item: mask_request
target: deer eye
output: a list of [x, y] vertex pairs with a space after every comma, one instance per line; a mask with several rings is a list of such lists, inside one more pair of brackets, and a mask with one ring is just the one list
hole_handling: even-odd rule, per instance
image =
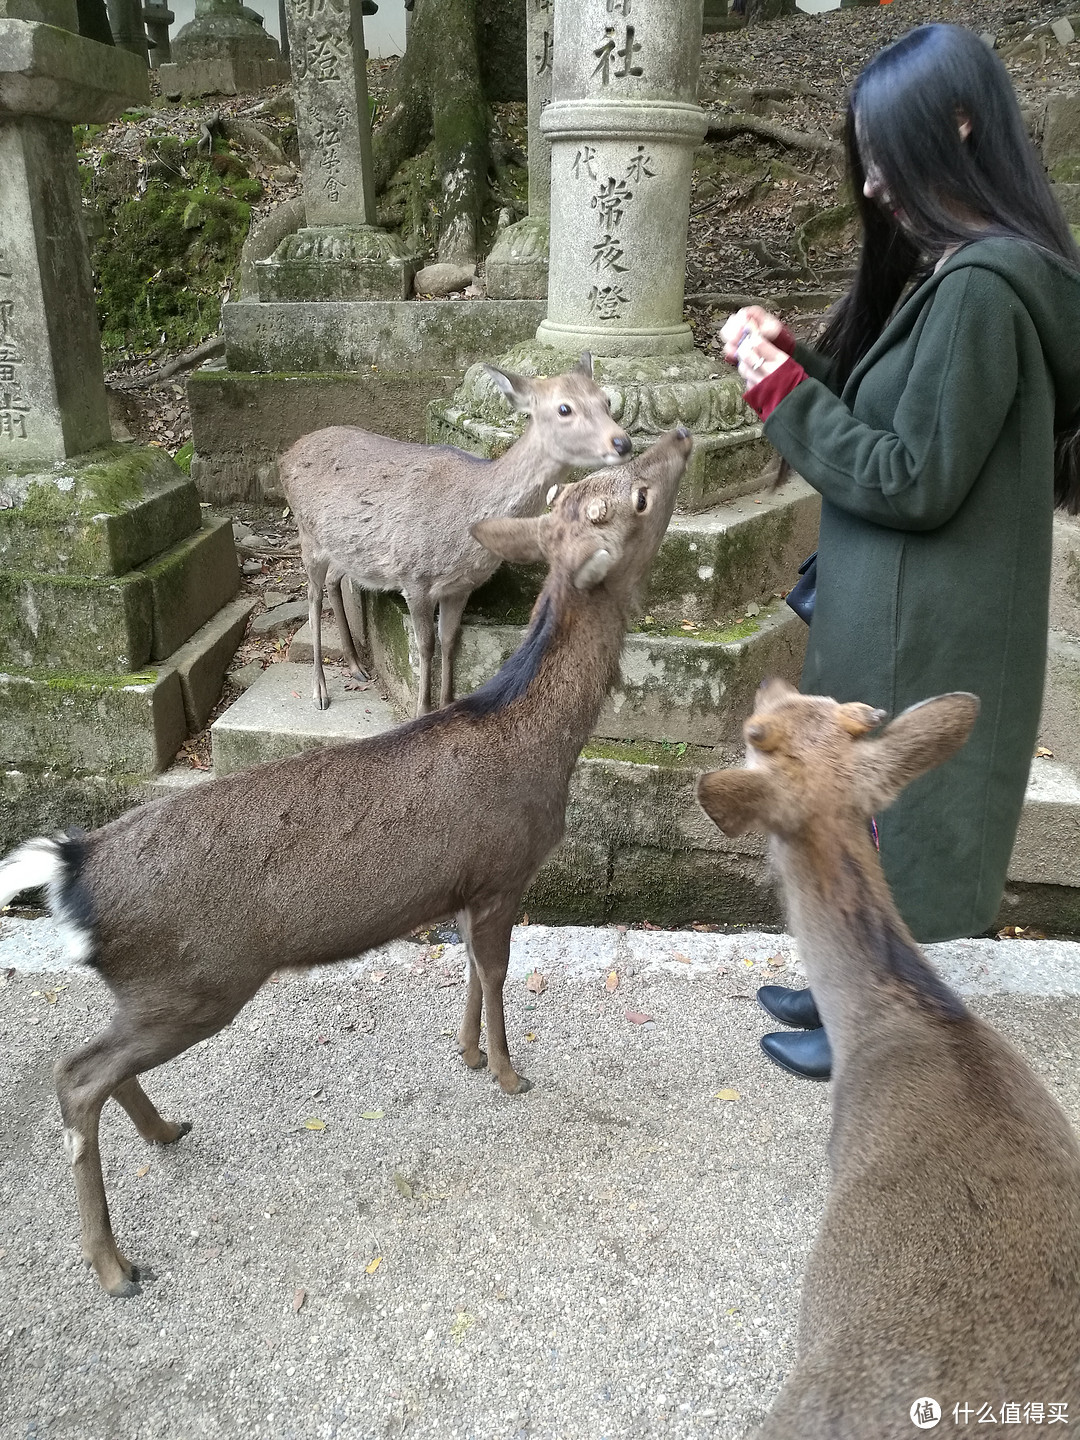
[[570, 405], [564, 403], [559, 405], [558, 410], [559, 415], [563, 417], [568, 417], [573, 413]]
[[640, 487], [636, 493], [635, 498], [635, 507], [638, 512], [644, 512], [648, 504], [648, 491], [646, 487]]

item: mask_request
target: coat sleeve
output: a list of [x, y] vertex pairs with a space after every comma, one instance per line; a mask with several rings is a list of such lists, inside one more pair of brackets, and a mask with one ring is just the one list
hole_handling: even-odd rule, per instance
[[878, 429], [855, 417], [846, 403], [816, 379], [808, 378], [781, 401], [766, 423], [765, 434], [797, 472], [837, 507], [895, 529], [931, 530], [945, 523], [959, 508], [990, 455], [1016, 397], [1018, 382], [1018, 312], [1023, 309], [1013, 288], [996, 273], [977, 267], [965, 267], [946, 276], [938, 287], [896, 405], [891, 429]]
[[816, 350], [802, 342], [796, 342], [794, 348], [789, 352], [809, 376], [832, 388], [834, 381], [835, 362], [832, 358], [822, 355]]

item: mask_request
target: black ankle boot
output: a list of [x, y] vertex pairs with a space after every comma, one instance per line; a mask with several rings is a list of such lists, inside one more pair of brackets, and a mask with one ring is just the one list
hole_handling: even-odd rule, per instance
[[768, 1057], [783, 1068], [796, 1075], [813, 1080], [827, 1080], [831, 1077], [832, 1059], [831, 1048], [824, 1028], [818, 1028], [800, 1033], [776, 1032], [766, 1034], [761, 1037], [761, 1046]]
[[757, 1000], [769, 1014], [785, 1025], [809, 1030], [820, 1028], [822, 1023], [810, 989], [795, 990], [776, 985], [765, 985], [757, 990]]

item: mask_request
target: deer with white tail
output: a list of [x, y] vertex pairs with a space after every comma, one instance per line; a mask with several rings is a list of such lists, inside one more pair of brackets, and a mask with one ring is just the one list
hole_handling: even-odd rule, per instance
[[475, 539], [470, 528], [483, 519], [502, 515], [537, 516], [551, 487], [564, 483], [572, 469], [621, 464], [633, 453], [631, 440], [612, 418], [609, 399], [593, 379], [592, 357], [585, 351], [576, 370], [554, 377], [533, 379], [483, 367], [512, 405], [530, 416], [524, 433], [502, 456], [489, 461], [450, 446], [403, 442], [352, 427], [330, 427], [303, 437], [282, 457], [280, 471], [285, 494], [296, 520], [309, 587], [309, 616], [314, 658], [314, 704], [321, 710], [330, 705], [322, 666], [321, 617], [324, 588], [329, 588], [346, 665], [355, 678], [364, 679], [340, 595], [343, 576], [365, 591], [398, 591], [406, 599], [420, 661], [416, 715], [430, 710], [436, 605], [441, 653], [440, 705], [452, 699], [454, 654], [464, 609], [471, 592], [494, 575], [500, 560]]
[[892, 901], [869, 830], [870, 818], [919, 775], [947, 761], [964, 744], [979, 711], [976, 696], [945, 694], [908, 709], [872, 737], [886, 716], [867, 706], [800, 694], [780, 680], [765, 682], [746, 726], [747, 767], [702, 775], [697, 795], [708, 816], [728, 835], [765, 830], [784, 890], [791, 929], [833, 1048], [829, 1199], [804, 1278], [796, 1364], [759, 1432], [760, 1440], [897, 1440], [931, 1424], [936, 1409], [949, 1436], [1014, 1434], [984, 1422], [987, 1402], [995, 1419], [1008, 1402], [1080, 1406], [1080, 1146], [1063, 1110], [1015, 1049], [967, 1009], [921, 954]]
[[[239, 772], [134, 810], [88, 836], [33, 839], [0, 864], [0, 905], [28, 887], [48, 886], [51, 910], [72, 939], [75, 955], [95, 968], [111, 989], [116, 1011], [104, 1032], [57, 1061], [54, 1076], [77, 1193], [84, 1257], [108, 1293], [122, 1297], [138, 1290], [138, 1271], [116, 1246], [110, 1225], [99, 1152], [99, 1116], [111, 1095], [149, 1142], [172, 1143], [189, 1127], [161, 1117], [137, 1077], [224, 1028], [276, 969], [343, 961], [444, 916], [456, 914], [469, 958], [469, 988], [458, 1043], [466, 1065], [477, 1071], [488, 1065], [505, 1095], [530, 1089], [508, 1054], [503, 1005], [511, 932], [526, 886], [563, 834], [570, 775], [617, 672], [632, 603], [665, 533], [692, 444], [687, 430], [671, 431], [623, 470], [598, 472], [559, 492], [550, 515], [485, 520], [475, 526], [476, 538], [496, 557], [549, 564], [549, 572], [522, 644], [490, 682], [450, 706], [380, 735]], [[487, 1054], [480, 1048], [481, 1011], [486, 1015]], [[453, 815], [452, 835], [431, 819]]]

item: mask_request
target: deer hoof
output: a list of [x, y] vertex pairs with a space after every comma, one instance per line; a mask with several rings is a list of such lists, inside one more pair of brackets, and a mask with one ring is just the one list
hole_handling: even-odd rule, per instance
[[174, 1133], [164, 1135], [157, 1143], [170, 1145], [177, 1142], [192, 1130], [192, 1122], [185, 1121], [183, 1122], [166, 1122], [166, 1128]]
[[488, 1062], [486, 1053], [482, 1050], [478, 1049], [473, 1054], [463, 1049], [461, 1052], [464, 1062], [470, 1069], [479, 1070], [486, 1068]]
[[95, 1268], [99, 1281], [106, 1292], [114, 1298], [130, 1298], [140, 1294], [142, 1289], [140, 1280], [152, 1278], [149, 1272], [141, 1272], [117, 1251], [114, 1259], [110, 1264]]
[[533, 1088], [532, 1082], [523, 1076], [517, 1075], [511, 1072], [511, 1077], [508, 1082], [500, 1081], [500, 1086], [507, 1095], [523, 1095]]
[[328, 693], [324, 692], [316, 692], [313, 698], [315, 707], [321, 711], [328, 709], [330, 704]]

